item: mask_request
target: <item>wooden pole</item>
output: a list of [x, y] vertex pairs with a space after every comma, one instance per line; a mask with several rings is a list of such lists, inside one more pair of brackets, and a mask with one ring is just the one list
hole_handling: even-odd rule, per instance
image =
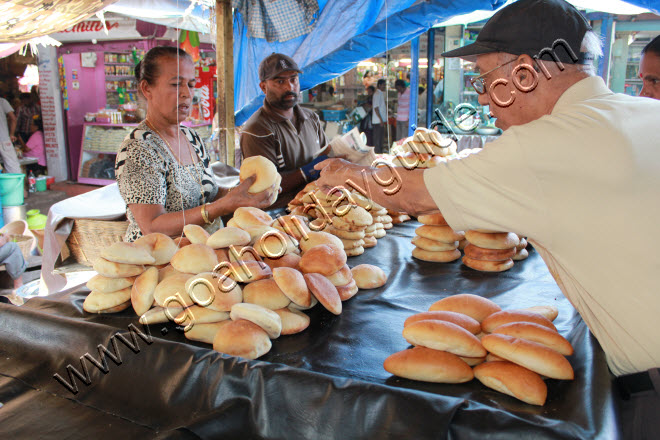
[[216, 0], [216, 26], [217, 102], [218, 126], [220, 130], [220, 160], [231, 166], [235, 166], [235, 143], [234, 94], [233, 32], [232, 23], [232, 10], [230, 0]]

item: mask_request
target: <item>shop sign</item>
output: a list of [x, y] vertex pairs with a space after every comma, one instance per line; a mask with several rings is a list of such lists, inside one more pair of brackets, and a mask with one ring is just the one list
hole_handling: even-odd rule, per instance
[[136, 29], [136, 20], [122, 17], [106, 19], [107, 35], [101, 21], [97, 19], [91, 20], [85, 20], [70, 27], [61, 32], [50, 35], [57, 40], [63, 42], [102, 40], [133, 39], [141, 39], [142, 37]]

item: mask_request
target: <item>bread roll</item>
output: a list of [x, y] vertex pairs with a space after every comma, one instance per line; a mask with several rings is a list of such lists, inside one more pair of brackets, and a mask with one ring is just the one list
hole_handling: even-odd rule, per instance
[[[190, 329], [198, 325], [203, 324], [215, 323], [228, 320], [230, 318], [230, 314], [225, 311], [218, 311], [196, 305], [194, 305], [181, 311], [175, 318], [175, 323]], [[190, 330], [184, 330], [186, 333]]]
[[[335, 216], [332, 219], [332, 226], [336, 229], [347, 231], [359, 231], [364, 230], [367, 226], [359, 224], [349, 223], [341, 217]], [[372, 217], [369, 216], [370, 221], [373, 221]]]
[[205, 244], [208, 239], [210, 235], [205, 229], [198, 225], [194, 224], [188, 224], [183, 227], [183, 232], [188, 239], [190, 240], [191, 244]]
[[428, 251], [436, 252], [441, 251], [449, 251], [457, 249], [459, 242], [457, 241], [452, 242], [448, 243], [432, 240], [419, 236], [415, 236], [410, 242], [418, 248]]
[[126, 288], [132, 286], [135, 281], [136, 277], [114, 278], [110, 278], [102, 276], [97, 274], [88, 281], [86, 285], [90, 290], [95, 290], [103, 293], [107, 293], [112, 292]]
[[312, 296], [308, 288], [302, 273], [295, 269], [284, 267], [280, 267], [273, 270], [273, 278], [284, 294], [293, 302], [303, 307], [309, 307], [311, 304], [311, 300]]
[[447, 226], [448, 225], [443, 215], [439, 213], [427, 214], [419, 215], [417, 219], [420, 223], [427, 225]]
[[470, 243], [482, 248], [491, 249], [506, 249], [515, 248], [519, 243], [519, 238], [515, 233], [507, 232], [491, 233], [479, 232], [475, 230], [470, 230], [465, 232], [465, 237]]
[[180, 273], [171, 276], [164, 280], [159, 282], [154, 291], [154, 299], [157, 305], [168, 308], [177, 306], [186, 307], [192, 306], [194, 302], [187, 293], [185, 286], [187, 281], [191, 276], [190, 274]]
[[158, 281], [160, 282], [164, 279], [168, 278], [170, 276], [181, 273], [168, 264], [169, 265], [167, 265], [161, 269], [159, 269], [159, 276]]
[[417, 235], [431, 240], [444, 242], [447, 243], [451, 243], [462, 240], [465, 236], [464, 231], [454, 231], [450, 226], [438, 226], [424, 225], [417, 228], [415, 232]]
[[127, 309], [131, 306], [131, 304], [130, 300], [123, 303], [113, 307], [106, 309], [100, 310], [95, 313], [102, 314], [108, 314], [117, 313], [123, 311]]
[[363, 226], [365, 227], [372, 224], [374, 222], [373, 218], [366, 209], [357, 205], [350, 205], [349, 207], [343, 208], [343, 212], [339, 211], [341, 219], [347, 224], [357, 226]]
[[240, 261], [260, 261], [261, 258], [255, 249], [250, 245], [241, 247], [231, 246], [228, 248], [229, 262], [233, 263]]
[[225, 248], [231, 246], [244, 246], [250, 243], [251, 239], [250, 235], [245, 231], [239, 228], [233, 227], [226, 227], [220, 229], [212, 234], [206, 241], [206, 245], [214, 249]]
[[547, 395], [547, 387], [545, 383], [539, 375], [523, 367], [510, 362], [487, 362], [474, 367], [474, 376], [486, 386], [500, 392], [511, 396], [530, 404], [542, 406], [545, 402]]
[[154, 301], [154, 292], [157, 285], [158, 284], [159, 272], [156, 267], [152, 266], [136, 278], [135, 282], [132, 287], [130, 299], [134, 310], [138, 316], [140, 316], [147, 312], [151, 307]]
[[270, 277], [272, 274], [270, 267], [261, 261], [239, 261], [228, 264], [221, 264], [216, 272], [222, 281], [224, 286], [226, 284], [226, 278], [228, 277], [237, 282], [244, 283], [249, 283]]
[[290, 335], [302, 332], [304, 330], [309, 326], [310, 322], [309, 316], [299, 310], [287, 308], [282, 308], [273, 311], [279, 315], [282, 322], [282, 328], [281, 335]]
[[522, 309], [518, 309], [518, 310], [534, 312], [539, 314], [551, 321], [554, 321], [558, 315], [558, 311], [557, 307], [550, 305], [542, 305], [540, 306], [534, 306]]
[[101, 251], [101, 257], [109, 261], [117, 263], [126, 264], [144, 265], [145, 264], [154, 264], [156, 260], [149, 252], [147, 248], [130, 242], [116, 242]]
[[344, 251], [346, 256], [349, 257], [362, 255], [364, 252], [364, 247], [362, 246], [358, 246], [358, 247], [351, 249], [347, 249]]
[[359, 248], [357, 247], [362, 247], [364, 243], [365, 243], [363, 239], [355, 240], [345, 239], [341, 239], [343, 245], [343, 249], [347, 250], [352, 249]]
[[311, 230], [307, 224], [306, 218], [302, 216], [292, 215], [286, 215], [276, 218], [270, 226], [282, 231], [292, 236], [299, 241], [308, 234]]
[[486, 317], [501, 310], [500, 306], [488, 299], [477, 295], [469, 294], [457, 294], [439, 300], [430, 306], [429, 311], [451, 311], [464, 314], [469, 316], [481, 323]]
[[299, 267], [299, 263], [301, 259], [300, 255], [294, 254], [287, 254], [281, 257], [272, 259], [270, 258], [266, 258], [263, 260], [271, 269], [271, 270], [277, 267], [288, 267], [296, 269]]
[[336, 287], [323, 275], [316, 273], [309, 273], [304, 274], [304, 278], [310, 291], [327, 310], [336, 315], [341, 314], [342, 308], [342, 304]]
[[340, 297], [341, 301], [346, 301], [353, 297], [358, 291], [358, 287], [355, 280], [351, 279], [349, 283], [343, 286], [336, 286], [338, 293]]
[[427, 320], [437, 320], [450, 322], [459, 326], [467, 330], [471, 333], [475, 335], [481, 332], [481, 326], [479, 322], [470, 316], [460, 313], [449, 311], [432, 311], [419, 313], [408, 317], [404, 323], [404, 328], [407, 326], [416, 322]]
[[509, 259], [502, 261], [492, 261], [478, 260], [474, 259], [464, 256], [462, 259], [463, 264], [472, 269], [485, 272], [500, 272], [505, 271], [513, 267], [513, 260]]
[[216, 333], [213, 343], [213, 347], [216, 351], [230, 355], [242, 357], [248, 359], [255, 359], [267, 353], [270, 349], [272, 345], [267, 333], [259, 326], [249, 321], [241, 319], [237, 321], [230, 321], [221, 327], [220, 331]]
[[227, 320], [210, 323], [197, 323], [188, 330], [184, 332], [185, 337], [190, 340], [201, 342], [209, 344], [213, 344], [216, 334], [226, 325], [233, 321]]
[[155, 232], [143, 236], [139, 238], [134, 242], [135, 244], [146, 248], [155, 260], [154, 265], [168, 264], [174, 254], [178, 249], [177, 244], [168, 236], [164, 234]]
[[[272, 217], [261, 209], [253, 207], [240, 207], [235, 210], [232, 218], [229, 222], [233, 222], [231, 226], [235, 226], [246, 230], [254, 227], [265, 226], [270, 226], [273, 221]], [[228, 226], [230, 226], [228, 221]]]
[[447, 251], [437, 251], [439, 252], [429, 251], [415, 247], [412, 252], [412, 256], [417, 259], [430, 262], [439, 262], [443, 263], [455, 261], [461, 257], [461, 252], [456, 249]]
[[218, 263], [217, 255], [212, 248], [204, 244], [192, 244], [179, 249], [172, 258], [171, 265], [178, 271], [184, 273], [194, 274], [213, 271]]
[[233, 305], [230, 314], [232, 320], [237, 321], [242, 319], [250, 321], [256, 324], [265, 330], [270, 338], [273, 339], [279, 337], [282, 329], [282, 323], [278, 314], [269, 309], [255, 304], [243, 303]]
[[345, 264], [340, 270], [334, 273], [327, 276], [328, 280], [335, 286], [343, 286], [350, 283], [353, 279], [352, 271], [349, 266]]
[[145, 271], [145, 267], [141, 265], [126, 264], [113, 262], [107, 260], [99, 256], [93, 263], [93, 268], [98, 274], [108, 278], [122, 278], [133, 277], [138, 275]]
[[557, 352], [538, 343], [505, 335], [497, 334], [490, 334], [483, 337], [481, 341], [484, 347], [490, 352], [511, 362], [515, 363], [544, 376], [555, 379], [570, 380], [574, 379], [574, 373], [570, 364], [566, 358]]
[[568, 356], [572, 355], [574, 351], [571, 343], [558, 333], [544, 326], [530, 322], [513, 322], [511, 323], [502, 325], [495, 328], [491, 333], [506, 335], [539, 343], [558, 352], [563, 355]]
[[486, 333], [491, 333], [496, 328], [502, 325], [514, 322], [531, 322], [548, 328], [555, 332], [557, 331], [552, 322], [543, 316], [535, 312], [515, 310], [504, 310], [492, 314], [482, 321], [482, 330]]
[[372, 236], [365, 236], [364, 240], [363, 238], [364, 244], [361, 246], [366, 249], [367, 248], [375, 247], [377, 245], [377, 241], [376, 237]]
[[443, 383], [462, 383], [467, 382], [473, 379], [473, 372], [469, 365], [455, 355], [450, 353], [431, 349], [423, 347], [414, 347], [391, 355], [385, 360], [383, 365], [385, 370], [397, 376], [409, 379], [428, 382]]
[[330, 223], [323, 231], [333, 235], [341, 239], [352, 240], [359, 240], [365, 238], [365, 230], [349, 231], [345, 231], [334, 228]]
[[372, 289], [382, 287], [387, 281], [387, 275], [380, 267], [369, 264], [360, 264], [351, 269], [352, 276], [356, 283], [359, 289]]
[[437, 350], [446, 351], [460, 356], [473, 357], [485, 357], [487, 353], [481, 343], [473, 334], [461, 327], [450, 322], [444, 321], [425, 320], [413, 323], [404, 328], [403, 335], [406, 340], [413, 345], [419, 346], [423, 346]]
[[222, 280], [214, 273], [207, 272], [189, 276], [184, 285], [185, 291], [195, 304], [215, 311], [228, 312], [234, 304], [242, 302], [243, 298], [243, 293], [241, 287], [231, 280]]
[[520, 249], [522, 250], [517, 250], [515, 254], [512, 258], [515, 261], [521, 261], [526, 259], [529, 255], [527, 249]]
[[149, 325], [174, 321], [175, 317], [184, 309], [178, 305], [177, 307], [165, 308], [158, 306], [152, 308], [140, 316], [139, 323], [145, 325]]
[[117, 291], [108, 293], [104, 293], [97, 291], [92, 291], [88, 294], [83, 303], [83, 309], [90, 313], [103, 313], [104, 311], [114, 309], [119, 306], [123, 306], [128, 301], [130, 307], [131, 288], [128, 287]]
[[243, 302], [256, 304], [269, 309], [274, 310], [287, 307], [291, 301], [282, 291], [277, 285], [277, 283], [271, 278], [257, 281], [246, 285], [243, 291]]
[[253, 194], [258, 193], [273, 187], [276, 182], [279, 175], [276, 166], [269, 160], [262, 156], [253, 156], [244, 159], [241, 165], [239, 175], [239, 180], [242, 181], [253, 175], [256, 175], [256, 181], [249, 187], [248, 192]]
[[308, 249], [303, 255], [299, 264], [301, 271], [305, 273], [319, 273], [323, 275], [330, 275], [340, 270], [345, 265], [347, 260], [345, 252], [342, 247], [337, 247], [333, 245], [321, 244]]
[[299, 244], [301, 251], [306, 252], [313, 247], [322, 244], [327, 244], [334, 245], [338, 250], [343, 248], [341, 240], [333, 235], [326, 232], [318, 231], [312, 231], [307, 234], [307, 237], [302, 239]]
[[465, 256], [472, 259], [490, 261], [504, 261], [509, 259], [513, 257], [516, 253], [515, 248], [503, 249], [491, 249], [481, 248], [473, 244], [469, 244], [464, 248]]

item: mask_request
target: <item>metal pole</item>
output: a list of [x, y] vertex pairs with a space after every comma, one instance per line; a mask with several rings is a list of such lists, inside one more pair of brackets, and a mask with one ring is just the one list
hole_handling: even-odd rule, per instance
[[428, 38], [427, 47], [427, 58], [428, 62], [427, 73], [427, 91], [426, 114], [427, 128], [433, 119], [434, 87], [433, 85], [434, 71], [435, 34], [435, 28], [430, 28], [427, 34]]
[[415, 133], [412, 127], [417, 125], [418, 88], [419, 66], [419, 37], [415, 37], [411, 42], [411, 74], [410, 83], [409, 119], [409, 131], [408, 136], [411, 136]]

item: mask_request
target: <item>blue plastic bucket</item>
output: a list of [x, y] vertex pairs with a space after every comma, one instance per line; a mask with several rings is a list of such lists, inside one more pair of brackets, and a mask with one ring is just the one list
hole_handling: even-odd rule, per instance
[[13, 173], [2, 173], [0, 176], [0, 196], [2, 199], [2, 206], [19, 206], [24, 204], [24, 184], [25, 174]]

